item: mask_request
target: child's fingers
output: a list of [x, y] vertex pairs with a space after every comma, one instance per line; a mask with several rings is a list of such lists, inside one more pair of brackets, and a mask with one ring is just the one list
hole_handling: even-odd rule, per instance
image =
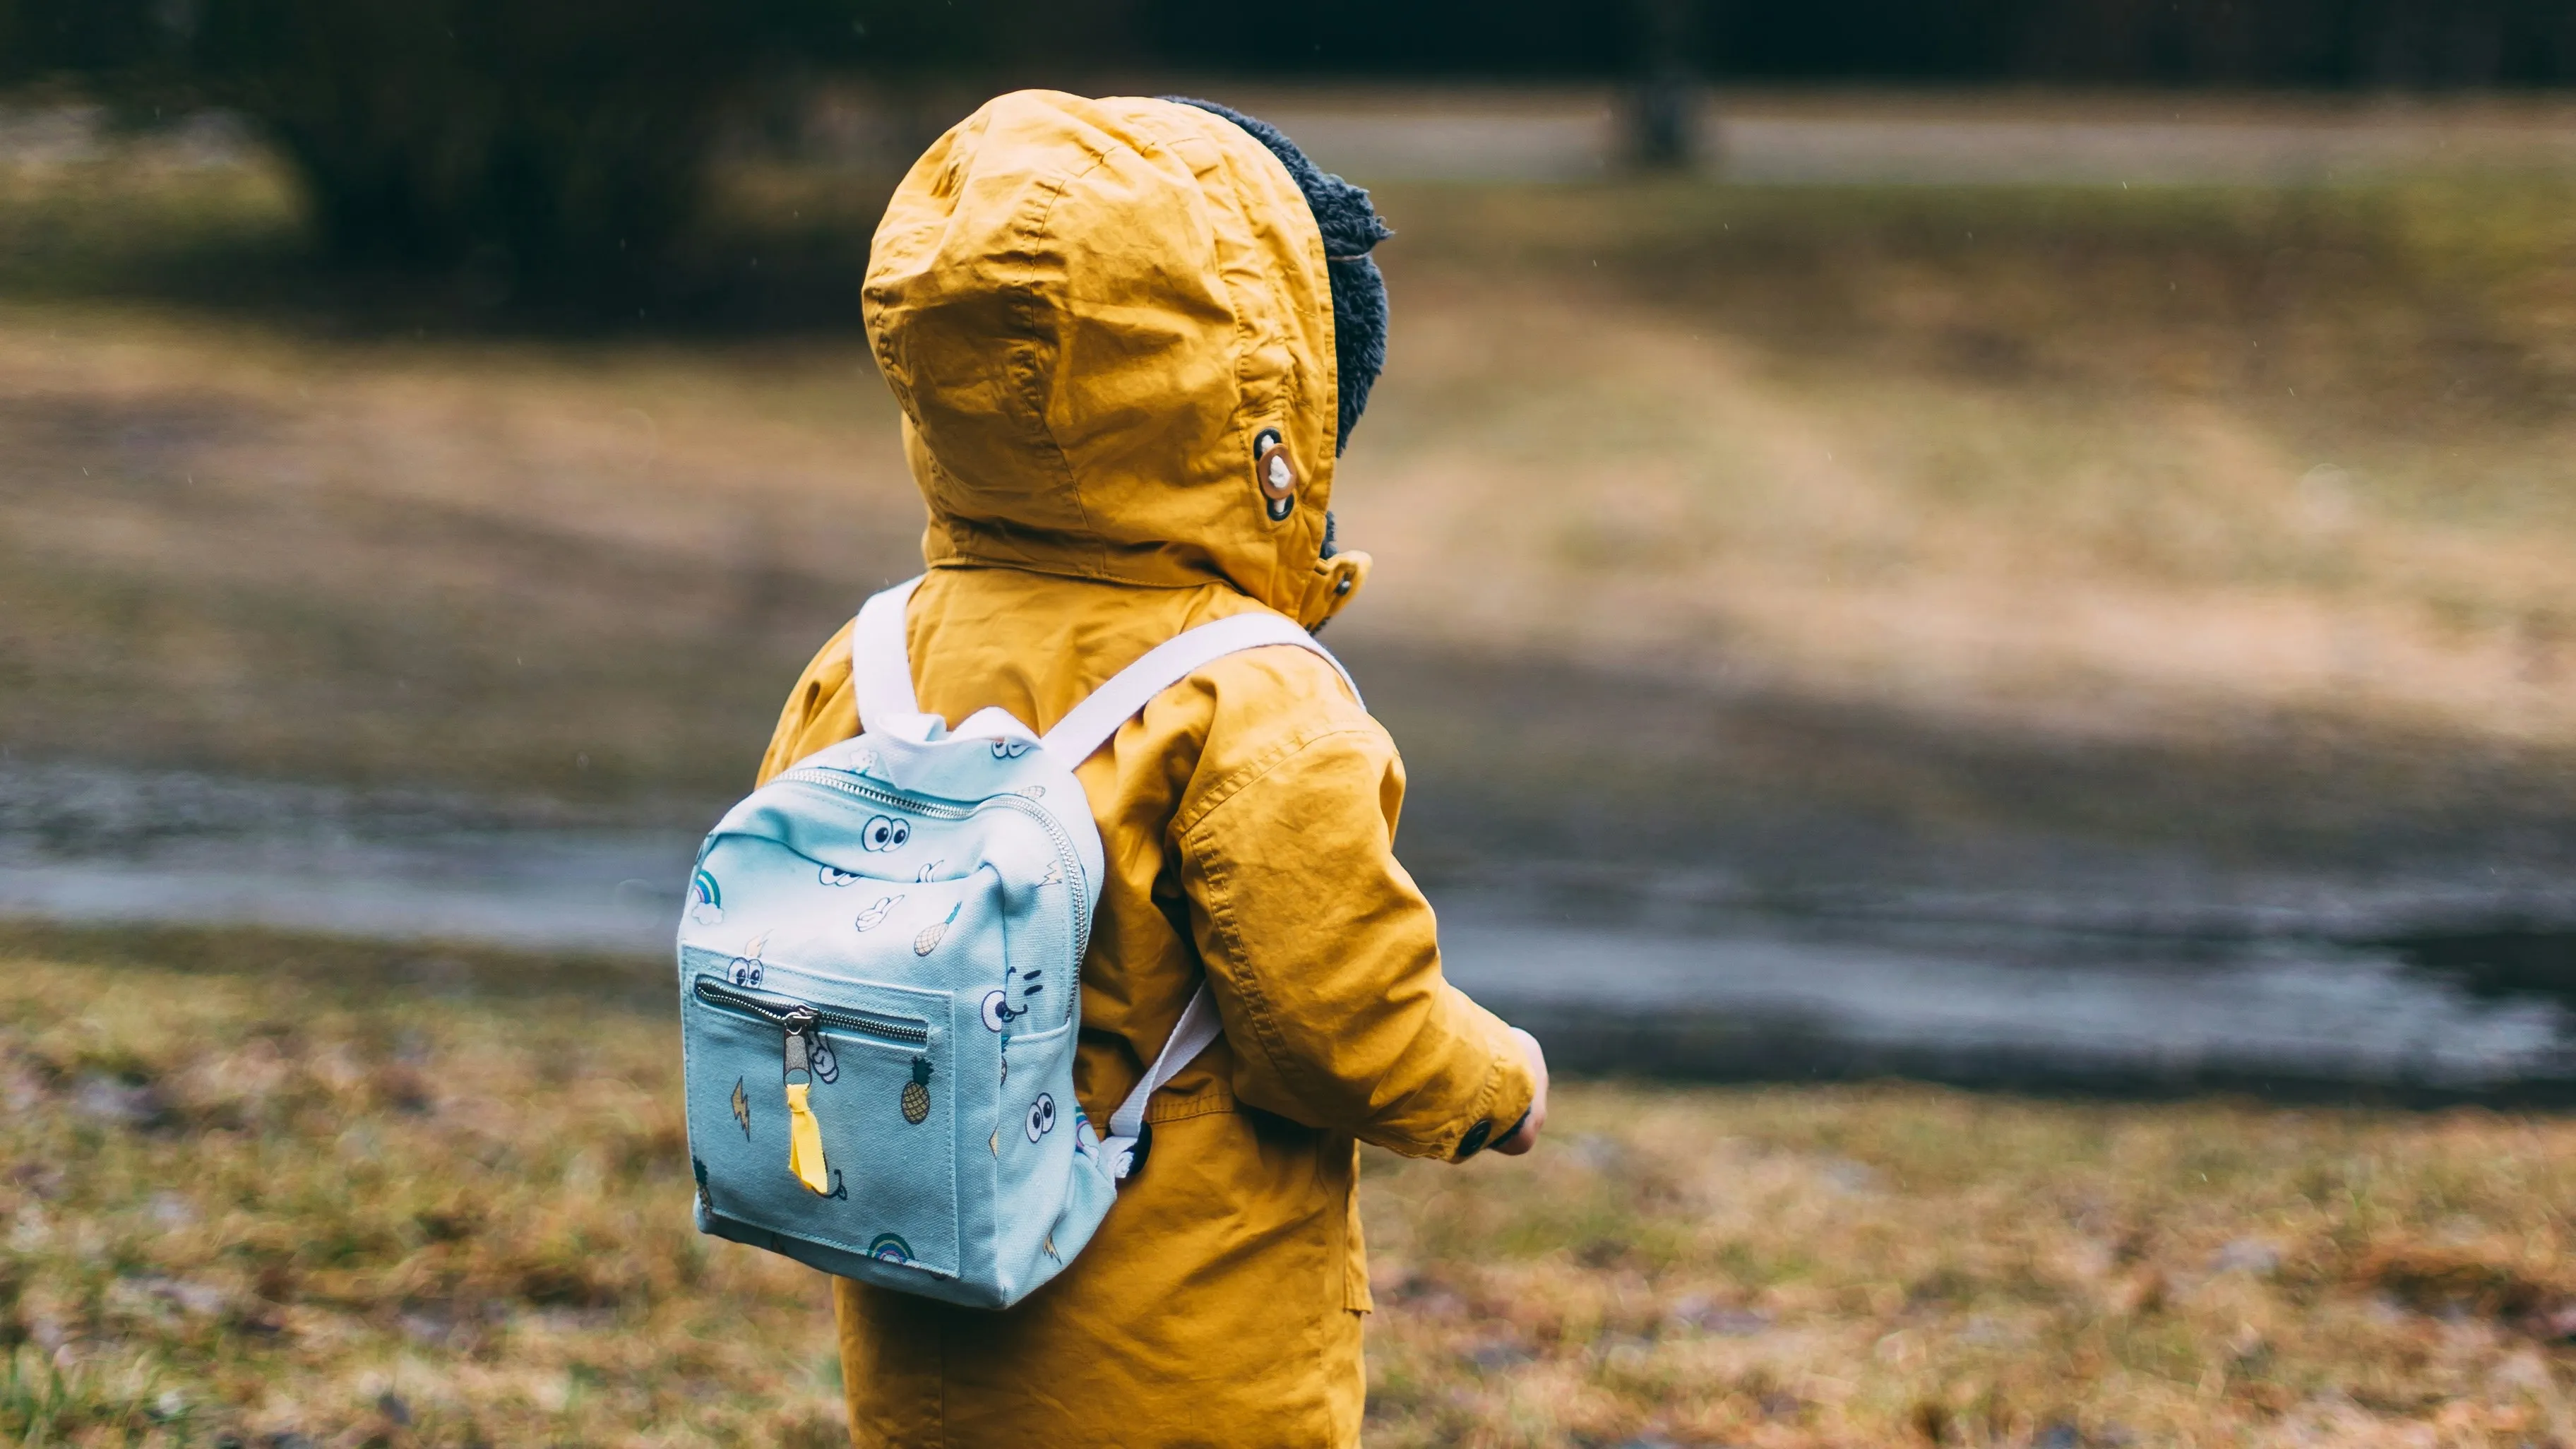
[[1534, 1036], [1521, 1028], [1512, 1028], [1512, 1033], [1526, 1056], [1534, 1084], [1534, 1090], [1529, 1110], [1513, 1131], [1491, 1146], [1490, 1150], [1512, 1156], [1524, 1154], [1534, 1147], [1546, 1118], [1549, 1089], [1549, 1081], [1543, 1048]]

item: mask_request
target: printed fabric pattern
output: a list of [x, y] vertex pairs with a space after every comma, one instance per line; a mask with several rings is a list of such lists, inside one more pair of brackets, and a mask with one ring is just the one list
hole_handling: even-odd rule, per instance
[[679, 939], [688, 1124], [701, 1230], [786, 1254], [835, 1274], [977, 1307], [1007, 1306], [1052, 1277], [1090, 1237], [1117, 1190], [1100, 1166], [1098, 1133], [1070, 1102], [1080, 960], [1101, 865], [1096, 828], [1068, 768], [1024, 738], [962, 739], [939, 733], [921, 739], [873, 733], [804, 760], [727, 814], [703, 847]]

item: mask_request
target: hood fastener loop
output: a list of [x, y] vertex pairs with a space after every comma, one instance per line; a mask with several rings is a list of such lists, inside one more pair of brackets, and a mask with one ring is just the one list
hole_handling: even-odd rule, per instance
[[1266, 502], [1265, 512], [1273, 522], [1284, 521], [1292, 511], [1295, 492], [1301, 480], [1285, 449], [1279, 430], [1264, 428], [1254, 439], [1256, 452], [1255, 467], [1256, 481]]

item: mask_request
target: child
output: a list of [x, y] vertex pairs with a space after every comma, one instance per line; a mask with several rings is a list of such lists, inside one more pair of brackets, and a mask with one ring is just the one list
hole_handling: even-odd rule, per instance
[[[1226, 656], [1160, 695], [1077, 771], [1105, 839], [1106, 871], [1083, 972], [1078, 1097], [1102, 1121], [1161, 1049], [1202, 977], [1212, 984], [1224, 1034], [1152, 1100], [1152, 1156], [1063, 1275], [1011, 1310], [984, 1311], [833, 1281], [854, 1442], [906, 1446], [1314, 1446], [1358, 1443], [1364, 1387], [1360, 1315], [1371, 1308], [1354, 1194], [1359, 1139], [1422, 1158], [1528, 1151], [1545, 1116], [1546, 1075], [1538, 1047], [1443, 981], [1432, 911], [1390, 851], [1404, 780], [1393, 744], [1322, 658], [1276, 646]], [[1322, 174], [1270, 127], [1205, 103], [1021, 92], [991, 102], [936, 143], [902, 182], [875, 237], [864, 294], [873, 354], [903, 407], [906, 456], [929, 509], [928, 565], [905, 621], [921, 707], [953, 722], [996, 704], [1041, 730], [1147, 649], [1206, 621], [1266, 608], [1318, 628], [1365, 579], [1367, 556], [1334, 550], [1328, 505], [1336, 460], [1383, 356], [1384, 291], [1366, 251], [1386, 233], [1362, 191]], [[762, 777], [858, 732], [846, 630], [819, 653], [784, 710]]]

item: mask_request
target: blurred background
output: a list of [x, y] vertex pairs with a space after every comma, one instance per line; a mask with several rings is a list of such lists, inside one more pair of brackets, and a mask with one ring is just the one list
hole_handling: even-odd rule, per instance
[[[1349, 532], [1386, 564], [1336, 632], [1415, 771], [1404, 848], [1453, 915], [1461, 974], [1558, 1022], [1569, 1053], [1681, 1069], [2382, 1078], [2439, 1086], [2571, 1077], [2549, 1002], [2576, 983], [2576, 104], [2576, 9], [2561, 3], [1980, 6], [1699, 4], [1323, 7], [1298, 25], [1152, 3], [935, 8], [821, 0], [623, 5], [11, 0], [0, 25], [13, 91], [0, 130], [0, 834], [20, 911], [211, 918], [653, 949], [698, 831], [745, 783], [788, 682], [859, 597], [914, 570], [921, 517], [861, 335], [857, 282], [882, 198], [913, 155], [986, 96], [1018, 85], [1210, 94], [1277, 122], [1393, 218], [1394, 358], [1335, 498]], [[1613, 998], [1566, 994], [1593, 957], [1621, 962]]]
[[[1390, 218], [1391, 362], [1338, 473], [1336, 512], [1379, 571], [1330, 634], [1404, 750], [1413, 783], [1399, 846], [1441, 910], [1452, 972], [1586, 1074], [1767, 1083], [1897, 1078], [2168, 1103], [2064, 1120], [2002, 1096], [1594, 1097], [1586, 1171], [1620, 1183], [1625, 1123], [1701, 1101], [1769, 1103], [1709, 1140], [1731, 1182], [1781, 1142], [1828, 1205], [1896, 1172], [1857, 1141], [1955, 1175], [2015, 1111], [2034, 1165], [2151, 1138], [2176, 1174], [2212, 1139], [2289, 1172], [2362, 1159], [2199, 1093], [2250, 1090], [2278, 1103], [2555, 1105], [2576, 1085], [2576, 12], [2569, 0], [1487, 1], [1221, 9], [1148, 0], [936, 6], [833, 0], [0, 0], [0, 908], [34, 991], [82, 1001], [103, 970], [397, 988], [429, 1001], [565, 991], [659, 1022], [662, 951], [699, 830], [743, 790], [798, 669], [867, 592], [916, 571], [922, 516], [861, 331], [858, 283], [881, 204], [912, 156], [989, 95], [1018, 86], [1212, 97], [1276, 123]], [[1901, 1273], [1854, 1352], [1901, 1382], [1876, 1420], [1781, 1363], [1709, 1373], [1703, 1437], [1898, 1432], [1958, 1442], [2113, 1443], [2100, 1402], [1981, 1401], [1884, 1335], [1926, 1298]], [[1655, 1389], [1520, 1433], [1439, 1384], [1554, 1364], [1536, 1328], [1499, 1348], [1432, 1240], [1399, 1227], [1381, 1278], [1416, 1284], [1428, 1356], [1379, 1383], [1387, 1442], [1698, 1442]], [[2493, 1319], [2519, 1434], [2573, 1434], [2529, 1327], [2576, 1297], [2509, 1251], [2419, 1262], [2354, 1228], [2315, 1272], [2377, 1304]], [[149, 1126], [186, 1099], [169, 1062], [38, 1043], [32, 1025], [0, 1051], [68, 1121]], [[1652, 1314], [1759, 1357], [1799, 1307], [1775, 1243]], [[390, 1228], [414, 1347], [473, 1349], [486, 1299], [414, 1281], [435, 1202]], [[666, 1293], [580, 1277], [592, 1225], [490, 1294], [581, 1318]], [[1616, 1278], [1645, 1229], [1555, 1224], [1526, 1240], [1573, 1276], [1493, 1300], [1567, 1301]], [[2145, 1248], [2075, 1206], [2105, 1309], [2152, 1338]], [[2221, 1385], [2248, 1377], [2263, 1314], [2231, 1299], [2201, 1338]], [[2213, 1226], [2190, 1271], [2292, 1262], [2296, 1245]], [[404, 1434], [421, 1394], [367, 1368], [334, 1383]], [[2468, 1214], [2447, 1157], [2419, 1163], [2429, 1224]], [[2546, 1210], [2528, 1180], [2483, 1222]], [[590, 1413], [575, 1373], [547, 1413]], [[804, 1419], [725, 1431], [792, 1442]], [[180, 1288], [135, 1292], [185, 1320]]]

